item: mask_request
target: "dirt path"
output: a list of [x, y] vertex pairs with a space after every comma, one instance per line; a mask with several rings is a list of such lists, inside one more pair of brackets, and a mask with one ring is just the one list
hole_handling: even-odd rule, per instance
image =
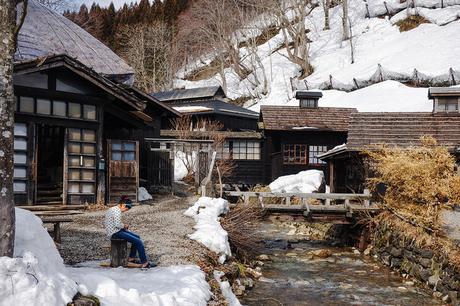
[[[168, 196], [152, 205], [143, 205], [134, 207], [122, 216], [123, 223], [130, 225], [130, 230], [139, 234], [145, 243], [147, 253], [150, 258], [159, 262], [160, 267], [177, 264], [194, 264], [198, 256], [202, 258], [207, 251], [202, 245], [188, 238], [187, 234], [193, 233], [194, 220], [183, 215], [184, 210], [191, 206], [196, 199], [192, 197], [182, 197]], [[104, 211], [86, 212], [82, 215], [74, 216], [74, 222], [62, 225], [62, 243], [60, 247], [60, 252], [66, 264], [73, 264], [86, 261], [108, 259], [110, 247], [110, 242], [106, 236], [103, 224], [105, 209]]]

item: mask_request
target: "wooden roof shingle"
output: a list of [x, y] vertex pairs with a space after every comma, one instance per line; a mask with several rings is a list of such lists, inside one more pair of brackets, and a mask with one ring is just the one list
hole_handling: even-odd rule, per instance
[[431, 113], [427, 112], [411, 113], [389, 113], [381, 112], [379, 113], [354, 113], [351, 117], [350, 128], [348, 133], [347, 148], [352, 151], [361, 151], [373, 145], [384, 144], [391, 146], [406, 147], [420, 144], [419, 138], [424, 135], [432, 136], [437, 140], [439, 145], [447, 146], [451, 151], [460, 145], [460, 113]]
[[354, 108], [340, 108], [330, 107], [308, 108], [301, 108], [298, 106], [273, 106], [263, 105], [260, 110], [264, 128], [266, 130], [280, 130], [301, 131], [310, 130], [333, 131], [340, 131], [347, 132], [351, 114], [358, 111]]
[[34, 0], [29, 0], [25, 20], [18, 36], [18, 46], [14, 58], [15, 63], [19, 63], [49, 56], [60, 54], [65, 54], [77, 60], [98, 73], [108, 76], [117, 76], [117, 80], [122, 80], [129, 83], [133, 81], [133, 69], [109, 48], [97, 39], [76, 24], [60, 14], [51, 10], [43, 5]]

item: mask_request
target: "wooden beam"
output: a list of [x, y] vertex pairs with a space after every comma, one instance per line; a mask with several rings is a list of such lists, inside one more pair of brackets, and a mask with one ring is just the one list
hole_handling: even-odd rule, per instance
[[328, 199], [335, 200], [351, 200], [368, 199], [372, 198], [370, 194], [355, 194], [333, 193], [284, 193], [262, 192], [244, 192], [230, 191], [225, 193], [230, 196], [237, 196], [235, 197], [242, 196], [257, 197], [261, 196], [264, 197], [281, 198], [292, 197], [312, 199], [319, 199], [324, 200]]

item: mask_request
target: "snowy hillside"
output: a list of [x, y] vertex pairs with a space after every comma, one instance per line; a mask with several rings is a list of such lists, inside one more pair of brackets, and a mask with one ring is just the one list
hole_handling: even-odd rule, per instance
[[[460, 0], [444, 0], [442, 9], [440, 0], [414, 0], [416, 9], [407, 9], [407, 3], [396, 0], [367, 0], [349, 0], [349, 17], [352, 33], [354, 64], [351, 59], [350, 40], [342, 41], [342, 6], [337, 6], [330, 9], [330, 30], [323, 30], [324, 20], [324, 11], [320, 6], [316, 7], [305, 20], [306, 27], [310, 30], [307, 37], [311, 40], [309, 53], [314, 72], [303, 80], [298, 80], [301, 68], [287, 59], [281, 32], [257, 47], [257, 54], [261, 59], [268, 82], [268, 91], [265, 95], [251, 82], [252, 74], [241, 80], [230, 67], [225, 70], [228, 85], [227, 94], [232, 99], [246, 97], [246, 106], [257, 112], [262, 104], [297, 104], [293, 98], [296, 89], [322, 89], [324, 96], [319, 106], [337, 106], [356, 107], [361, 111], [428, 111], [432, 108], [427, 96], [427, 88], [406, 86], [398, 81], [429, 86], [447, 86], [460, 83]], [[208, 55], [193, 65], [186, 67], [178, 76], [175, 86], [189, 88], [219, 84], [221, 80], [218, 74], [206, 79], [194, 81], [186, 80], [187, 73], [201, 68], [212, 61], [212, 56]], [[409, 15], [420, 15], [432, 23], [420, 24], [417, 28], [401, 33], [396, 23]]]

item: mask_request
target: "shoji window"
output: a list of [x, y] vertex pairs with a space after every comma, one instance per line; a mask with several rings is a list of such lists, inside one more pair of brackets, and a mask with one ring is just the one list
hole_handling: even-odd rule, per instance
[[28, 143], [28, 134], [27, 125], [23, 123], [15, 123], [14, 130], [14, 181], [13, 190], [15, 194], [23, 194], [27, 193], [27, 177], [28, 163], [27, 159]]

